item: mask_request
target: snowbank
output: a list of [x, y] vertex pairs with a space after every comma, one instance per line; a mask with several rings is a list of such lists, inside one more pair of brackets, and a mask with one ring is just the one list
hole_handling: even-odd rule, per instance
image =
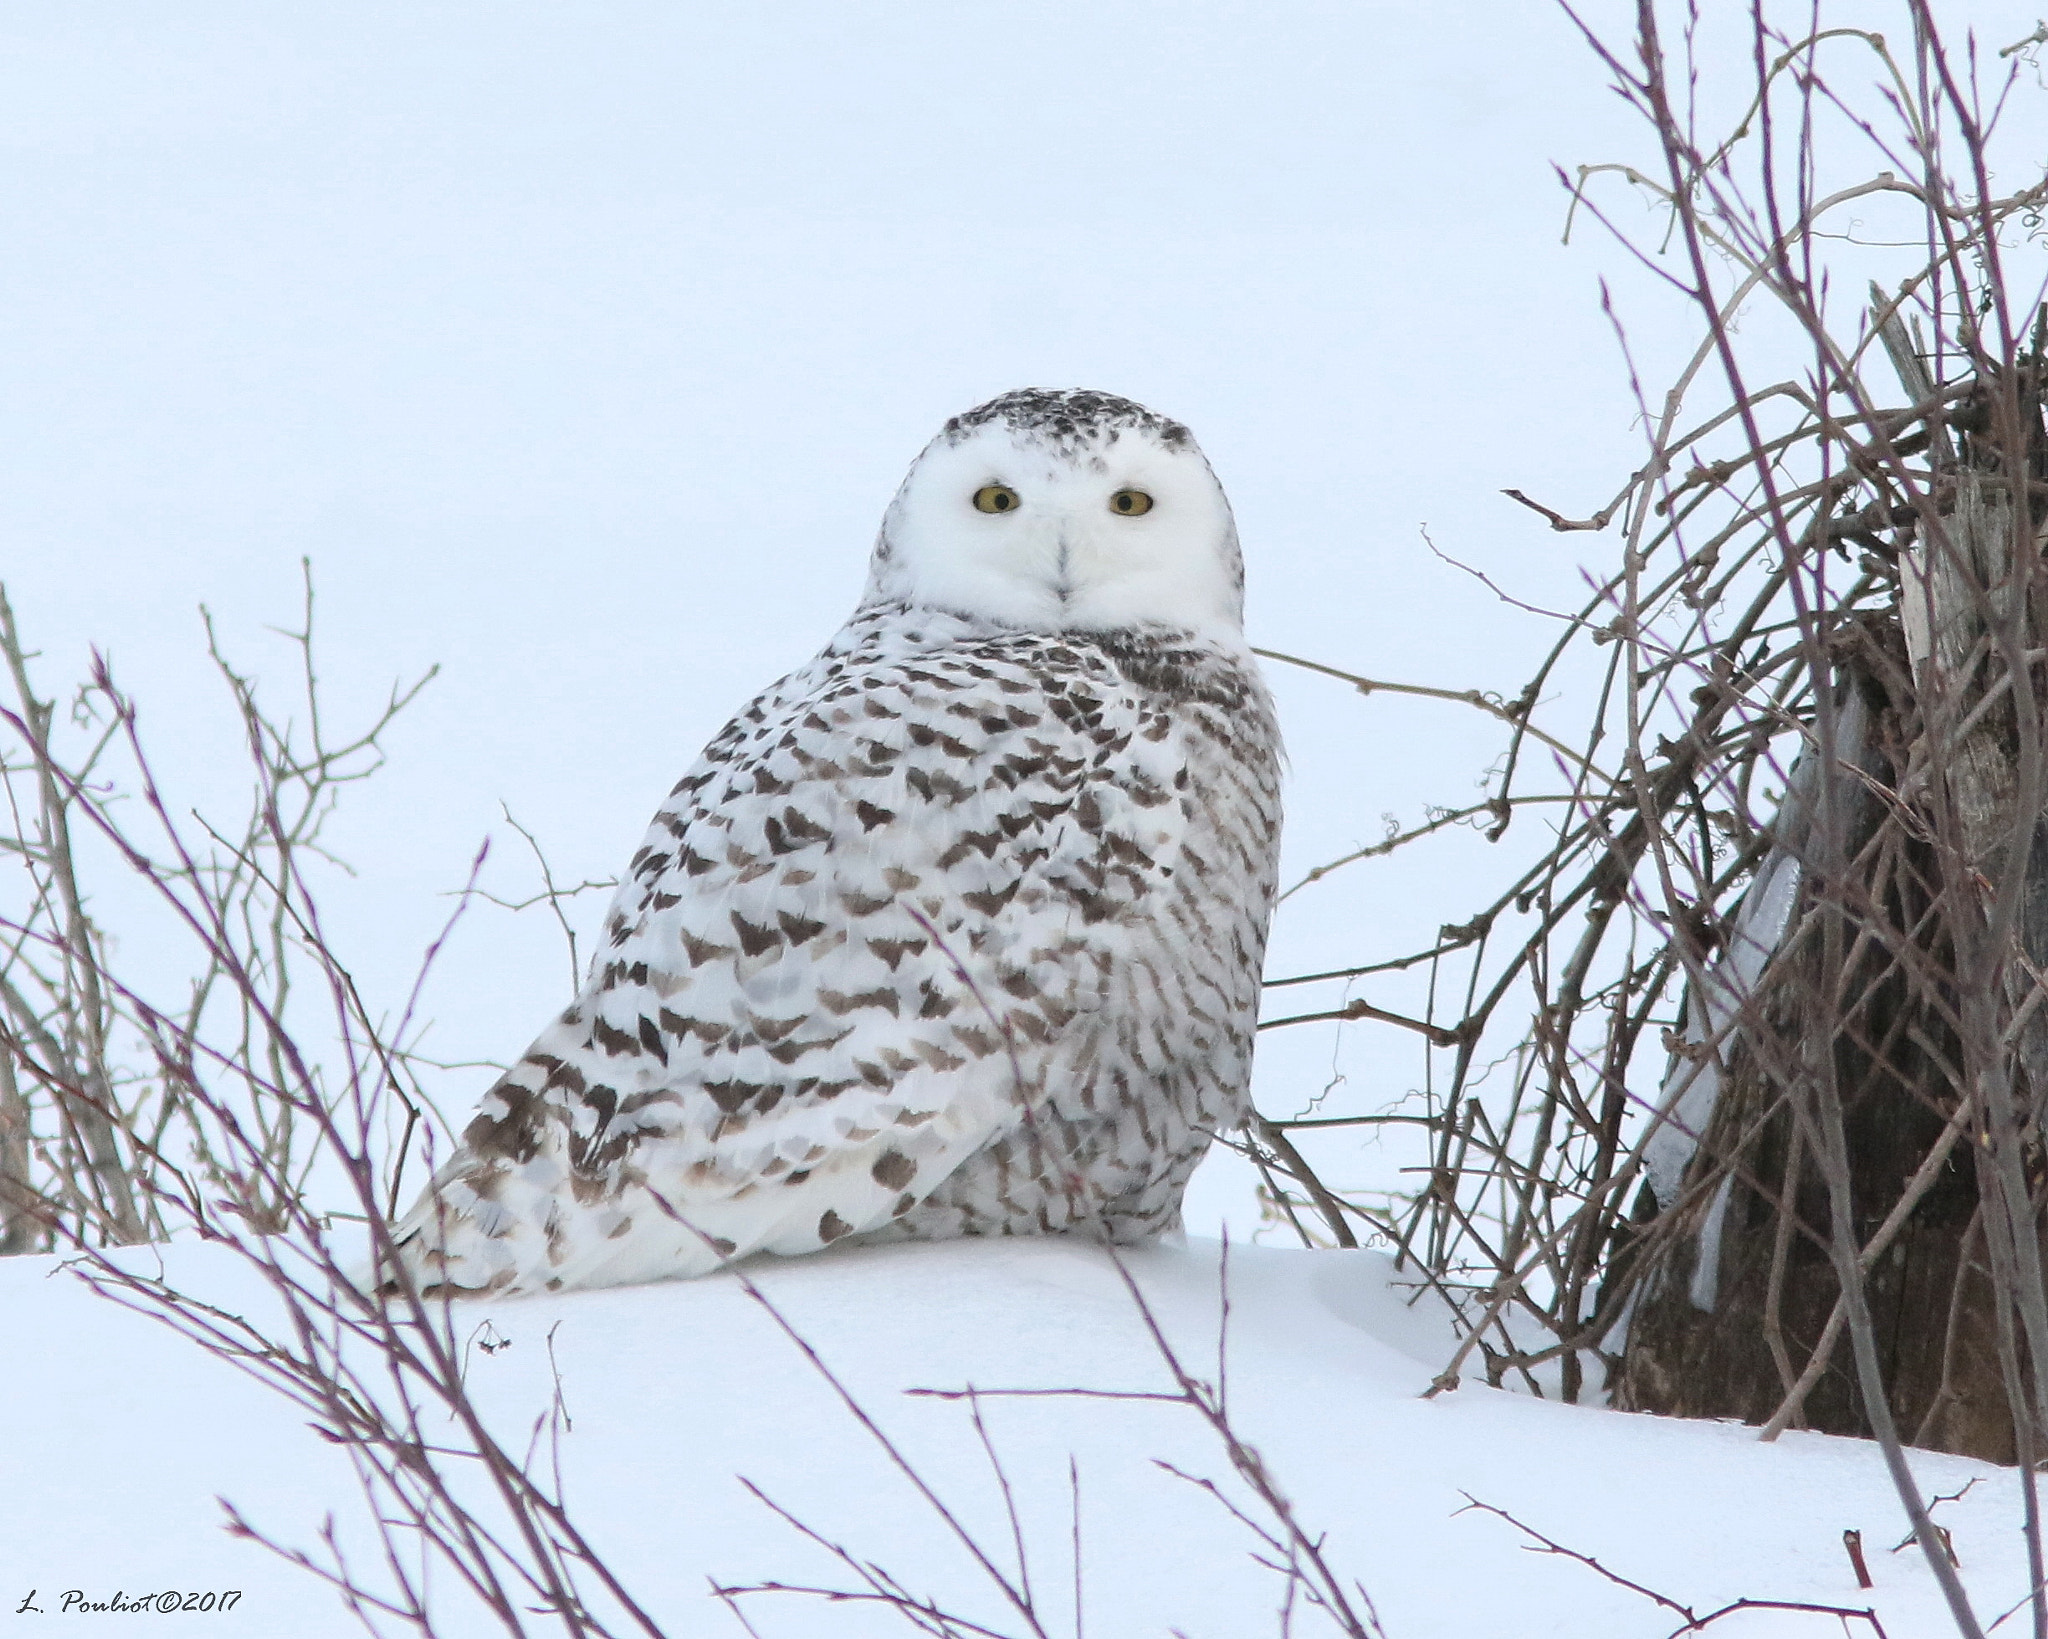
[[[1528, 1553], [1502, 1520], [1461, 1510], [1468, 1492], [1627, 1576], [1704, 1610], [1744, 1595], [1876, 1607], [1893, 1639], [1948, 1631], [1936, 1587], [1914, 1552], [1887, 1553], [1906, 1530], [1872, 1445], [1804, 1434], [1764, 1447], [1750, 1430], [1574, 1408], [1476, 1386], [1421, 1400], [1451, 1346], [1442, 1315], [1373, 1252], [1231, 1251], [1228, 1386], [1234, 1415], [1340, 1564], [1369, 1589], [1391, 1639], [1667, 1635], [1679, 1620], [1564, 1558]], [[742, 1474], [828, 1538], [1003, 1631], [1012, 1629], [959, 1548], [800, 1354], [730, 1277], [476, 1306], [463, 1313], [495, 1346], [471, 1350], [471, 1389], [503, 1430], [526, 1429], [551, 1401], [549, 1334], [571, 1427], [560, 1445], [570, 1507], [640, 1600], [676, 1635], [739, 1633], [708, 1581], [841, 1582], [837, 1566], [742, 1490]], [[323, 1514], [361, 1530], [347, 1467], [282, 1401], [174, 1336], [90, 1294], [51, 1257], [0, 1262], [0, 1570], [8, 1635], [64, 1630], [62, 1596], [244, 1589], [234, 1610], [179, 1618], [207, 1637], [357, 1634], [355, 1623], [313, 1579], [222, 1530], [218, 1494], [284, 1541], [313, 1546]], [[1011, 1557], [998, 1488], [960, 1403], [903, 1396], [912, 1387], [1164, 1389], [1163, 1367], [1105, 1253], [1076, 1243], [966, 1242], [848, 1251], [757, 1267], [759, 1284], [1000, 1559]], [[989, 1430], [1019, 1500], [1035, 1588], [1051, 1633], [1073, 1631], [1069, 1454], [1078, 1460], [1087, 1633], [1225, 1639], [1276, 1632], [1277, 1579], [1250, 1561], [1251, 1538], [1210, 1499], [1152, 1459], [1223, 1479], [1228, 1467], [1214, 1437], [1186, 1408], [1124, 1401], [1026, 1398], [988, 1403]], [[1923, 1456], [1916, 1469], [1930, 1494], [1984, 1481], [1941, 1511], [1987, 1621], [2024, 1591], [2015, 1477], [1960, 1458]], [[1218, 1246], [1199, 1242], [1128, 1258], [1163, 1325], [1198, 1376], [1216, 1372]], [[908, 1633], [887, 1614], [776, 1594], [748, 1606], [762, 1636]], [[260, 1312], [267, 1298], [225, 1252], [180, 1243], [133, 1253], [218, 1302]], [[1821, 1616], [1757, 1612], [1716, 1625], [1716, 1639], [1841, 1632]], [[1860, 1595], [1841, 1544], [1844, 1528], [1861, 1529], [1878, 1587]], [[446, 1633], [493, 1632], [449, 1590]]]

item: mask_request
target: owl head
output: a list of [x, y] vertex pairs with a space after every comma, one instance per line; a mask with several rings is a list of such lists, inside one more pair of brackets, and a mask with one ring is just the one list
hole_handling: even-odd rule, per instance
[[1029, 629], [1085, 631], [1150, 626], [1236, 640], [1242, 632], [1242, 566], [1233, 518], [1225, 495], [1187, 428], [1134, 402], [1100, 392], [1025, 389], [1005, 394], [948, 421], [913, 465], [884, 517], [865, 600], [939, 609]]

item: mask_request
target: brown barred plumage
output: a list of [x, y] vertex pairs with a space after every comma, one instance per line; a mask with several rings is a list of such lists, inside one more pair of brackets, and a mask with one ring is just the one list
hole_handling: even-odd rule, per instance
[[[914, 467], [886, 520], [866, 601], [824, 653], [741, 711], [673, 792], [626, 870], [583, 993], [486, 1097], [459, 1150], [399, 1229], [405, 1258], [424, 1286], [515, 1293], [698, 1273], [755, 1250], [798, 1253], [846, 1238], [1074, 1231], [1128, 1241], [1173, 1226], [1194, 1164], [1244, 1113], [1279, 824], [1278, 737], [1269, 700], [1239, 630], [1239, 566], [1227, 505], [1185, 428], [1105, 394], [1011, 394], [952, 422]], [[971, 497], [996, 484], [1018, 497], [1014, 516], [984, 516]], [[1106, 497], [1141, 487], [1145, 517], [1113, 515]]]

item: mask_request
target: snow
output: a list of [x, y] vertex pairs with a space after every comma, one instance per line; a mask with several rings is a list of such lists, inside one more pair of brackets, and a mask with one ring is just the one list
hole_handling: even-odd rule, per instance
[[[535, 887], [500, 803], [537, 831], [565, 882], [616, 871], [663, 791], [735, 704], [812, 651], [852, 606], [881, 507], [944, 416], [1027, 381], [1124, 391], [1190, 423], [1229, 490], [1246, 546], [1254, 640], [1375, 677], [1515, 694], [1555, 635], [1427, 553], [1418, 530], [1532, 604], [1572, 603], [1608, 538], [1557, 534], [1498, 492], [1511, 485], [1580, 516], [1642, 460], [1630, 374], [1657, 384], [1696, 338], [1660, 277], [1584, 226], [1564, 245], [1557, 167], [1648, 156], [1560, 8], [1484, 0], [1161, 7], [1149, 0], [677, 6], [670, 0], [178, 7], [0, 4], [0, 189], [11, 231], [0, 283], [5, 577], [60, 700], [100, 645], [135, 691], [182, 808], [243, 800], [237, 722], [203, 661], [198, 602], [282, 710], [302, 556], [316, 573], [333, 721], [358, 723], [392, 678], [445, 668], [338, 821], [329, 926], [377, 1013], [396, 1013], [485, 832], [497, 833], [486, 885], [518, 900]], [[1370, 1253], [1233, 1252], [1233, 1405], [1337, 1560], [1370, 1587], [1392, 1639], [1666, 1635], [1677, 1619], [1463, 1507], [1465, 1492], [1700, 1608], [1742, 1594], [1878, 1607], [1894, 1639], [1948, 1628], [1869, 1445], [1564, 1407], [1476, 1384], [1420, 1399], [1453, 1347], [1444, 1317]], [[548, 1405], [550, 1330], [574, 1427], [562, 1447], [572, 1509], [675, 1634], [736, 1632], [705, 1578], [819, 1578], [833, 1569], [738, 1486], [738, 1474], [913, 1582], [989, 1607], [961, 1555], [762, 1311], [727, 1279], [479, 1307], [512, 1347], [470, 1356], [474, 1394], [512, 1432]], [[347, 1465], [273, 1394], [32, 1257], [0, 1262], [0, 1614], [33, 1635], [64, 1594], [243, 1588], [236, 1610], [192, 1619], [207, 1636], [355, 1633], [354, 1622], [306, 1575], [220, 1529], [219, 1495], [288, 1542], [311, 1546], [328, 1511], [360, 1533]], [[764, 1288], [987, 1535], [1002, 1529], [990, 1479], [958, 1405], [902, 1396], [912, 1385], [1157, 1385], [1160, 1368], [1104, 1256], [1074, 1245], [966, 1244], [846, 1252], [759, 1270]], [[1081, 1464], [1089, 1634], [1270, 1634], [1275, 1590], [1237, 1527], [1151, 1459], [1222, 1473], [1215, 1441], [1183, 1411], [1130, 1402], [1028, 1401], [989, 1411], [1032, 1531], [1038, 1578], [1063, 1627], [1068, 1453]], [[1500, 737], [1478, 713], [1275, 670], [1292, 763], [1286, 880], [1474, 791]], [[1272, 972], [1312, 973], [1416, 948], [1515, 874], [1528, 819], [1496, 850], [1463, 828], [1335, 875], [1282, 908]], [[456, 931], [428, 997], [457, 1115], [560, 1001], [566, 964], [547, 919], [477, 911]], [[1267, 1033], [1256, 1092], [1268, 1115], [1380, 1113], [1421, 1084], [1420, 1041], [1360, 1023]], [[2013, 1476], [1951, 1458], [1915, 1458], [1928, 1493], [1985, 1480], [1941, 1512], [1987, 1613], [2022, 1587]], [[1213, 1356], [1217, 1249], [1201, 1241], [1131, 1262], [1191, 1362]], [[1306, 1135], [1330, 1181], [1363, 1194], [1414, 1187], [1398, 1142]], [[221, 1249], [175, 1243], [160, 1254], [178, 1284], [257, 1311], [268, 1295]], [[1248, 1228], [1249, 1166], [1221, 1152], [1196, 1177], [1188, 1220]], [[761, 1601], [764, 1635], [903, 1632], [855, 1611]], [[1797, 869], [1785, 861], [1736, 942], [1731, 990], [1778, 935]], [[1967, 17], [1990, 50], [2035, 26], [2025, 0], [1972, 0]], [[1716, 1636], [1834, 1633], [1826, 1618], [1759, 1614], [1717, 1625]], [[1857, 1593], [1839, 1538], [1860, 1528], [1880, 1586]], [[1360, 993], [1412, 1013], [1422, 981], [1377, 976]], [[1674, 1180], [1703, 1116], [1688, 1104], [1660, 1179]], [[1610, 30], [1633, 8], [1601, 0], [1579, 9]]]
[[[1442, 1310], [1381, 1254], [1236, 1247], [1229, 1252], [1228, 1388], [1233, 1417], [1339, 1566], [1368, 1589], [1391, 1639], [1669, 1634], [1679, 1619], [1571, 1561], [1535, 1552], [1501, 1519], [1463, 1510], [1468, 1493], [1623, 1575], [1703, 1611], [1742, 1596], [1875, 1608], [1893, 1639], [1946, 1630], [1939, 1594], [1917, 1551], [1886, 1552], [1907, 1529], [1872, 1444], [1796, 1433], [1764, 1446], [1750, 1429], [1566, 1406], [1474, 1383], [1424, 1399], [1453, 1344]], [[457, 1311], [464, 1330], [489, 1322], [510, 1346], [470, 1352], [470, 1391], [507, 1442], [518, 1445], [554, 1394], [548, 1336], [571, 1424], [559, 1447], [570, 1512], [642, 1603], [675, 1635], [742, 1631], [708, 1592], [709, 1581], [842, 1582], [833, 1563], [741, 1489], [743, 1475], [829, 1539], [1004, 1632], [1011, 1626], [956, 1544], [802, 1355], [730, 1275], [689, 1282], [475, 1305]], [[218, 1495], [284, 1542], [311, 1547], [328, 1510], [359, 1532], [344, 1464], [278, 1397], [158, 1326], [94, 1296], [53, 1257], [0, 1264], [0, 1303], [15, 1343], [0, 1364], [0, 1597], [54, 1614], [62, 1595], [242, 1588], [235, 1610], [193, 1619], [212, 1638], [360, 1632], [330, 1593], [262, 1548], [224, 1533]], [[1166, 1372], [1106, 1252], [1053, 1239], [861, 1248], [751, 1266], [761, 1289], [999, 1559], [1008, 1558], [999, 1494], [961, 1404], [903, 1394], [916, 1387], [1167, 1389]], [[1068, 1457], [1079, 1464], [1086, 1632], [1231, 1637], [1276, 1632], [1277, 1579], [1251, 1561], [1246, 1531], [1156, 1459], [1223, 1480], [1229, 1468], [1215, 1436], [1183, 1406], [1058, 1397], [982, 1402], [1016, 1495], [1049, 1632], [1072, 1632]], [[1981, 1482], [1940, 1512], [1988, 1620], [2024, 1590], [2016, 1476], [1963, 1458], [1915, 1454], [1916, 1477], [1930, 1495]], [[1197, 1241], [1129, 1253], [1126, 1266], [1194, 1375], [1215, 1375], [1219, 1244]], [[268, 1294], [229, 1250], [181, 1242], [122, 1254], [239, 1313], [263, 1313]], [[887, 1613], [766, 1594], [748, 1607], [762, 1636], [908, 1633]], [[1716, 1626], [1734, 1639], [1839, 1631], [1813, 1614], [1754, 1612]], [[454, 1636], [498, 1630], [444, 1588], [441, 1631]], [[1841, 1543], [1844, 1529], [1860, 1529], [1878, 1587], [1859, 1594]]]

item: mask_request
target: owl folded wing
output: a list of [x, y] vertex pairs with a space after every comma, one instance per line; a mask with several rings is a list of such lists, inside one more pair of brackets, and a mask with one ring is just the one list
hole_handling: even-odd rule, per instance
[[1127, 931], [1174, 869], [1189, 799], [1164, 718], [1096, 655], [1021, 636], [980, 649], [816, 665], [779, 685], [723, 732], [661, 810], [616, 896], [586, 989], [487, 1096], [460, 1149], [398, 1232], [421, 1284], [498, 1292], [612, 1283], [702, 1272], [756, 1249], [801, 1253], [904, 1215], [970, 1154], [1030, 1120], [1054, 1064], [1077, 1062]]

